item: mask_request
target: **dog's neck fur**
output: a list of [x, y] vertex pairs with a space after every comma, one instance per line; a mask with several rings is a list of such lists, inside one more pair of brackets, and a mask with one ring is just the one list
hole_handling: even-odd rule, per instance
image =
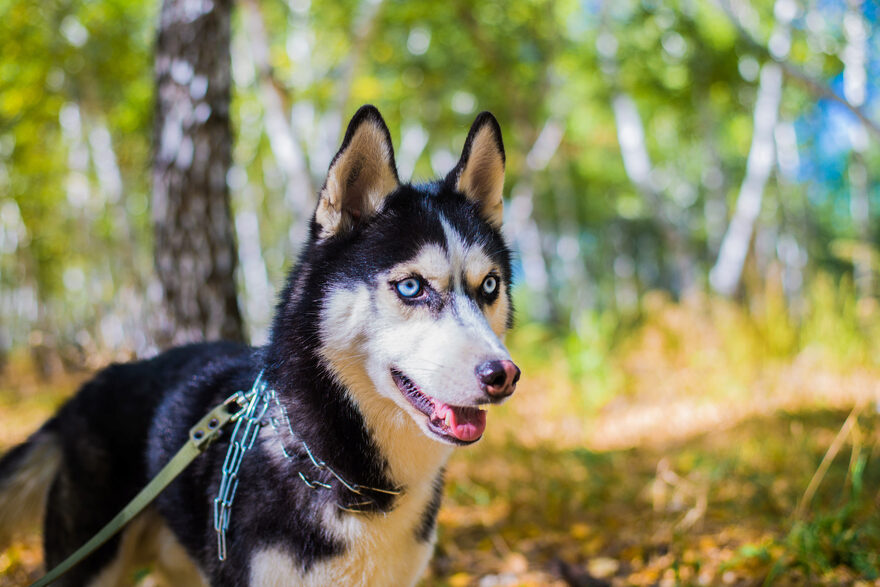
[[387, 472], [396, 484], [407, 487], [423, 483], [430, 484], [444, 466], [452, 452], [453, 447], [428, 438], [407, 413], [403, 412], [393, 401], [381, 395], [374, 389], [372, 381], [364, 373], [349, 384], [348, 391], [363, 416], [370, 434], [387, 463]]
[[[390, 400], [377, 393], [365, 373], [353, 376], [357, 368], [346, 369], [343, 377], [332, 375], [314, 353], [300, 351], [299, 355], [289, 354], [287, 361], [266, 361], [267, 384], [275, 389], [279, 400], [286, 409], [295, 440], [305, 442], [314, 454], [348, 482], [386, 490], [401, 488], [404, 494], [430, 495], [431, 489], [452, 451], [452, 447], [444, 445], [425, 436], [412, 419]], [[306, 461], [300, 460], [305, 476], [332, 484], [335, 500], [339, 505], [346, 506], [363, 500], [325, 472], [319, 471]], [[395, 496], [377, 492], [368, 492], [378, 511], [389, 511], [395, 507]], [[298, 449], [283, 425], [276, 434], [290, 448]], [[281, 466], [298, 466], [293, 463], [281, 463]]]

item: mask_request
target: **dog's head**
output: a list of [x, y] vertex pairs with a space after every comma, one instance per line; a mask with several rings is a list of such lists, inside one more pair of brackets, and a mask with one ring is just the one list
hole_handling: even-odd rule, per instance
[[502, 340], [512, 321], [510, 253], [500, 233], [505, 159], [500, 127], [491, 113], [480, 114], [471, 127], [459, 162], [445, 178], [421, 185], [401, 184], [398, 178], [390, 134], [377, 109], [364, 105], [352, 118], [340, 149], [332, 161], [312, 222], [309, 252], [312, 274], [321, 273], [319, 348], [320, 359], [350, 391], [362, 408], [366, 404], [392, 417], [412, 419], [427, 436], [450, 444], [466, 444], [479, 440], [486, 426], [486, 413], [477, 406], [504, 401], [514, 390], [520, 374]]

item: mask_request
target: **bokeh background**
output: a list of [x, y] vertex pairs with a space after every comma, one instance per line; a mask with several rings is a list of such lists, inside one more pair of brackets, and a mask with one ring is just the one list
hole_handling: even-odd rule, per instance
[[[880, 255], [880, 6], [873, 0], [678, 0], [382, 1], [241, 0], [232, 7], [232, 165], [227, 174], [235, 236], [237, 296], [248, 338], [257, 345], [265, 341], [275, 296], [299, 248], [317, 191], [349, 117], [363, 102], [377, 105], [391, 127], [401, 178], [431, 178], [451, 170], [474, 115], [488, 109], [501, 121], [507, 153], [505, 233], [516, 252], [517, 324], [508, 341], [525, 374], [516, 398], [490, 417], [487, 438], [452, 461], [438, 551], [424, 584], [470, 585], [569, 584], [873, 584], [880, 576], [880, 492], [878, 399], [880, 395]], [[155, 98], [153, 60], [160, 3], [156, 0], [0, 0], [0, 449], [21, 440], [90, 373], [111, 361], [150, 356], [160, 348], [153, 329], [163, 299], [154, 264], [151, 168]], [[39, 562], [38, 540], [31, 536], [0, 558], [0, 584], [34, 576]]]

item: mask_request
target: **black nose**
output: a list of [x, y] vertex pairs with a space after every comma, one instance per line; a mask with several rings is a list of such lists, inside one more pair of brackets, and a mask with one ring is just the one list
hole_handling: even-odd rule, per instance
[[511, 395], [514, 391], [521, 372], [519, 368], [510, 360], [497, 360], [482, 363], [475, 370], [476, 375], [481, 384], [481, 388], [488, 394], [494, 398], [503, 398]]

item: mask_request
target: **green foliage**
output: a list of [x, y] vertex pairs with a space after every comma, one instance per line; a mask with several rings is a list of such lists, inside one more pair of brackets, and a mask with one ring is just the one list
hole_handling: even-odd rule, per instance
[[828, 362], [843, 368], [864, 364], [878, 364], [880, 356], [877, 344], [880, 325], [878, 321], [878, 309], [869, 299], [859, 304], [851, 281], [845, 277], [836, 285], [828, 275], [820, 275], [811, 285], [807, 299], [809, 310], [803, 321], [800, 346], [825, 357]]
[[[141, 289], [151, 268], [146, 163], [149, 159], [152, 96], [151, 55], [155, 4], [108, 0], [96, 3], [14, 0], [0, 3], [0, 212], [0, 242], [4, 233], [17, 236], [0, 247], [0, 297], [5, 299], [0, 347], [21, 346], [29, 340], [69, 350], [73, 345], [93, 349], [100, 336], [101, 319], [109, 307], [122, 308], [121, 293]], [[105, 153], [100, 133], [108, 133], [112, 152]], [[120, 337], [111, 337], [101, 344], [117, 347]]]
[[621, 386], [621, 374], [614, 369], [613, 350], [617, 323], [614, 317], [609, 313], [584, 312], [573, 330], [562, 338], [562, 343], [568, 368], [568, 377], [581, 392], [579, 396], [581, 403], [577, 408], [589, 413], [602, 406], [617, 394]]
[[764, 584], [772, 586], [787, 574], [796, 571], [807, 577], [819, 578], [825, 581], [836, 582], [849, 574], [867, 580], [876, 580], [880, 575], [880, 530], [870, 495], [864, 495], [864, 475], [869, 456], [863, 454], [853, 454], [847, 491], [840, 506], [828, 509], [822, 508], [809, 520], [796, 520], [783, 539], [758, 545], [748, 544], [740, 548], [736, 559], [728, 567], [733, 568], [752, 561], [764, 568], [769, 568]]
[[774, 566], [765, 583], [770, 585], [788, 568], [800, 567], [808, 576], [825, 576], [841, 566], [848, 567], [863, 579], [874, 580], [880, 576], [880, 555], [876, 552], [880, 544], [880, 527], [871, 521], [862, 522], [853, 518], [852, 507], [844, 507], [837, 511], [823, 515], [810, 522], [797, 522], [784, 542], [787, 554]]

